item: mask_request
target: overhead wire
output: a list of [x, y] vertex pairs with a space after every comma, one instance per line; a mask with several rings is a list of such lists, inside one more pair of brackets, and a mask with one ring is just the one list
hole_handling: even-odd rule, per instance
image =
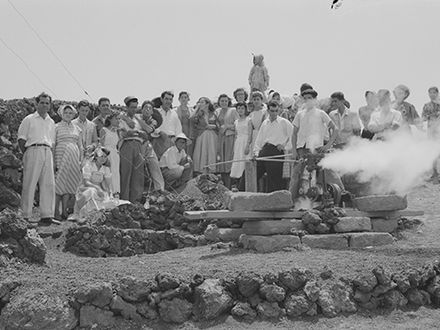
[[56, 97], [58, 97], [57, 96], [53, 90], [46, 85], [38, 75], [34, 72], [26, 61], [13, 49], [5, 42], [3, 38], [0, 37], [0, 40], [3, 45], [15, 56], [19, 59], [31, 74], [38, 80], [42, 87], [50, 92]]
[[12, 2], [11, 0], [8, 0], [8, 2], [16, 12], [24, 21], [37, 37], [49, 51], [64, 69], [71, 78], [75, 81], [77, 85], [85, 94], [92, 102], [92, 99], [90, 95], [77, 78], [73, 74], [63, 62], [56, 54], [48, 44], [41, 36], [38, 32], [27, 19], [17, 8]]

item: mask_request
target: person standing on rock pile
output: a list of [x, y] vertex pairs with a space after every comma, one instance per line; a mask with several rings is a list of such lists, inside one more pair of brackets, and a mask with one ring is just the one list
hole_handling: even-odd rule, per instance
[[51, 105], [52, 99], [47, 93], [42, 93], [36, 97], [37, 107], [37, 111], [25, 117], [21, 123], [18, 130], [18, 141], [20, 149], [24, 153], [23, 158], [23, 176], [22, 207], [24, 218], [29, 221], [32, 216], [35, 190], [38, 183], [40, 196], [39, 200], [40, 212], [40, 225], [49, 225], [55, 221], [53, 220], [55, 207], [55, 190], [54, 165], [52, 149], [55, 143], [55, 124], [48, 114]]

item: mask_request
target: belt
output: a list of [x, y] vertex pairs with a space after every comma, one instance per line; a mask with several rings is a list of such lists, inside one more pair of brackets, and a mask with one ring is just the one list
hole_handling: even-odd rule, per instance
[[144, 141], [139, 137], [133, 137], [131, 138], [126, 138], [122, 141], [124, 142], [129, 141], [136, 141], [141, 143]]
[[32, 147], [46, 147], [50, 148], [50, 146], [46, 144], [42, 144], [36, 143], [31, 145], [27, 148]]

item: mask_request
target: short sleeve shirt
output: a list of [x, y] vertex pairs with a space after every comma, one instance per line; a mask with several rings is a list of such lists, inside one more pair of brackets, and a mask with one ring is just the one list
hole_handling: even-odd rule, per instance
[[302, 110], [297, 113], [293, 121], [293, 126], [298, 129], [297, 142], [296, 148], [303, 148], [314, 149], [323, 146], [325, 137], [328, 130], [328, 124], [332, 121], [328, 114], [322, 110], [315, 108], [308, 110]]

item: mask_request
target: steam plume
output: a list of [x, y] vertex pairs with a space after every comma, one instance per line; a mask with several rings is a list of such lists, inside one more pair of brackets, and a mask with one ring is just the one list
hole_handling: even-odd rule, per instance
[[339, 175], [352, 174], [356, 174], [359, 182], [364, 183], [370, 183], [370, 193], [375, 194], [384, 194], [395, 193], [400, 195], [404, 195], [423, 180], [424, 175], [431, 170], [435, 161], [440, 154], [440, 141], [429, 140], [422, 132], [416, 131], [411, 134], [402, 132], [395, 133], [388, 137], [387, 141], [370, 141], [365, 139], [355, 138], [351, 142], [345, 149], [336, 151], [326, 156], [321, 162], [322, 167], [336, 171]]

